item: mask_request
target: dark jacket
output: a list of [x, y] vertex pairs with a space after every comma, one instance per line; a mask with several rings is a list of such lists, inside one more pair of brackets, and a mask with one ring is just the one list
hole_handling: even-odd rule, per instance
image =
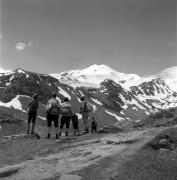
[[32, 112], [30, 111], [34, 112], [37, 112], [39, 102], [38, 104], [38, 101], [33, 99], [29, 104], [28, 107], [28, 112]]

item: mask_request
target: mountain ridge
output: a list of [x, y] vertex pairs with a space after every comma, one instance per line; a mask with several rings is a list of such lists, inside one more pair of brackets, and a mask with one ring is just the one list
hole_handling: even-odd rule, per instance
[[[164, 70], [154, 75], [144, 76], [140, 77], [139, 75], [135, 74], [128, 74], [120, 72], [117, 71], [106, 65], [102, 64], [103, 65], [98, 65], [94, 64], [94, 65], [88, 67], [80, 70], [70, 70], [59, 73], [52, 74], [48, 74], [56, 78], [64, 83], [64, 82], [69, 81], [71, 85], [72, 83], [75, 84], [75, 87], [79, 86], [79, 83], [84, 84], [82, 83], [89, 84], [89, 83], [96, 87], [98, 87], [100, 83], [106, 79], [110, 79], [118, 83], [123, 84], [124, 88], [128, 89], [132, 86], [138, 85], [142, 83], [147, 81], [151, 81], [152, 79], [159, 78], [163, 79], [169, 85], [172, 90], [177, 91], [177, 66], [172, 67]], [[173, 85], [174, 83], [175, 81], [175, 85]]]
[[[94, 106], [95, 111], [93, 115], [98, 119], [101, 126], [111, 123], [117, 123], [121, 121], [132, 121], [134, 122], [143, 118], [151, 113], [156, 112], [162, 109], [173, 107], [177, 106], [177, 102], [176, 100], [177, 94], [175, 91], [171, 90], [164, 80], [158, 77], [156, 78], [151, 78], [146, 81], [134, 86], [130, 86], [129, 88], [125, 88], [124, 83], [118, 83], [113, 80], [109, 79], [105, 79], [98, 84], [100, 85], [94, 86], [90, 83], [89, 85], [85, 82], [80, 83], [79, 79], [73, 83], [77, 82], [79, 86], [75, 86], [72, 84], [74, 80], [71, 80], [69, 84], [67, 79], [66, 81], [58, 79], [47, 74], [42, 74], [26, 71], [22, 69], [18, 69], [11, 72], [5, 73], [0, 75], [0, 106], [3, 107], [16, 109], [19, 111], [20, 104], [23, 105], [21, 111], [26, 114], [27, 105], [30, 100], [30, 97], [35, 93], [39, 94], [39, 100], [41, 103], [41, 107], [40, 118], [45, 119], [45, 105], [49, 99], [53, 91], [57, 92], [58, 99], [62, 102], [64, 97], [68, 97], [71, 101], [72, 106], [75, 113], [78, 113], [79, 117], [80, 97], [85, 96], [88, 101]], [[101, 71], [108, 67], [104, 65], [103, 64], [97, 72]], [[99, 66], [94, 65], [92, 69], [92, 74]]]

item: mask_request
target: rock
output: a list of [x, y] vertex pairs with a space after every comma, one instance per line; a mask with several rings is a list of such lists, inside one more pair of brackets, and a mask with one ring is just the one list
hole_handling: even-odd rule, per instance
[[26, 139], [40, 139], [40, 135], [37, 133], [33, 133], [35, 134], [30, 134], [25, 136]]
[[81, 176], [69, 174], [63, 174], [60, 178], [59, 180], [80, 180], [83, 178]]
[[87, 156], [92, 154], [92, 152], [86, 152], [83, 154], [83, 156]]
[[107, 144], [114, 144], [114, 146], [116, 142], [111, 140], [107, 140], [106, 143]]
[[110, 126], [104, 126], [103, 128], [99, 129], [99, 131], [97, 132], [102, 133], [118, 133], [124, 131], [120, 128], [112, 125]]
[[173, 144], [171, 143], [170, 142], [168, 139], [164, 138], [156, 140], [155, 140], [147, 144], [150, 146], [155, 150], [164, 149], [173, 150], [175, 148]]
[[9, 169], [2, 171], [0, 171], [0, 178], [3, 178], [11, 176], [19, 171], [19, 168], [12, 168], [14, 169]]
[[169, 145], [169, 141], [168, 140], [164, 138], [165, 139], [160, 139], [159, 142], [160, 145], [164, 146], [168, 146]]
[[160, 154], [165, 154], [169, 152], [169, 149], [164, 148], [160, 148], [159, 151]]

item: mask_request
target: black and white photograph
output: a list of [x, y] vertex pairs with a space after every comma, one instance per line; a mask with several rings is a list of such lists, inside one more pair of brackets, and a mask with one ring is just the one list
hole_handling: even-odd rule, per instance
[[0, 179], [5, 180], [177, 180], [177, 0], [171, 0], [0, 0]]

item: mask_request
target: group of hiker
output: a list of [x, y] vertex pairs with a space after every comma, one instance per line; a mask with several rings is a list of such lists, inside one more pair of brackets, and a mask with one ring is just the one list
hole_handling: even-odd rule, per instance
[[[70, 124], [71, 120], [72, 122], [73, 129], [74, 131], [74, 135], [80, 135], [78, 121], [78, 117], [77, 113], [74, 113], [69, 98], [67, 97], [64, 98], [62, 103], [60, 105], [60, 103], [57, 98], [57, 94], [55, 93], [56, 92], [52, 93], [51, 98], [47, 103], [46, 108], [46, 116], [48, 131], [47, 138], [50, 139], [51, 137], [51, 128], [52, 122], [53, 122], [55, 129], [56, 137], [58, 140], [60, 135], [61, 137], [64, 126], [66, 126], [65, 131], [65, 136], [68, 136]], [[31, 134], [34, 134], [35, 125], [36, 121], [37, 113], [39, 104], [38, 99], [38, 94], [34, 94], [31, 101], [28, 105], [27, 114], [28, 112], [28, 121], [27, 134], [29, 134], [30, 132], [30, 126], [31, 124]], [[79, 99], [81, 100], [80, 107], [80, 113], [82, 116], [82, 120], [84, 129], [83, 133], [89, 133], [89, 118], [90, 112], [94, 111], [93, 110], [93, 106], [91, 105], [86, 101], [84, 96], [83, 96]], [[91, 132], [97, 132], [97, 122], [94, 117], [92, 117], [91, 128]], [[60, 129], [58, 121], [60, 117]]]

